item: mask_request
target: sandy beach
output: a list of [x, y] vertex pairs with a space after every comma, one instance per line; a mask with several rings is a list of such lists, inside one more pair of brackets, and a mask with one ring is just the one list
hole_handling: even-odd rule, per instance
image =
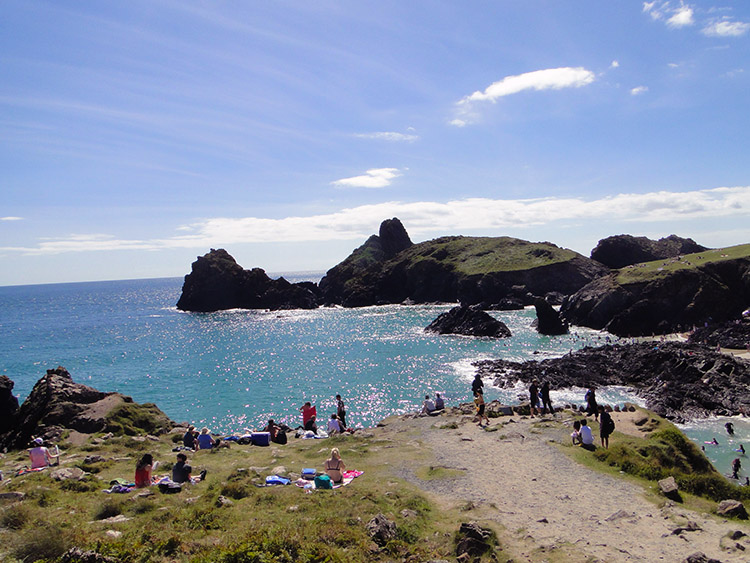
[[[502, 528], [501, 541], [515, 561], [680, 562], [697, 551], [723, 562], [750, 562], [750, 537], [733, 540], [725, 536], [739, 530], [750, 535], [748, 524], [690, 511], [628, 480], [596, 472], [570, 459], [556, 443], [566, 442], [567, 433], [557, 425], [547, 424], [541, 418], [513, 417], [513, 423], [506, 419], [493, 419], [491, 427], [506, 422], [501, 428], [491, 433], [481, 429], [464, 414], [435, 417], [389, 419], [376, 433], [395, 441], [408, 435], [414, 439], [425, 454], [432, 457], [434, 464], [451, 474], [446, 478], [426, 480], [417, 476], [417, 465], [400, 470], [400, 475], [430, 494], [443, 506], [474, 505], [471, 515], [482, 521], [494, 523]], [[630, 414], [614, 413], [619, 431], [638, 432]], [[555, 414], [556, 422], [572, 421], [571, 414]], [[458, 428], [445, 428], [455, 422]]]

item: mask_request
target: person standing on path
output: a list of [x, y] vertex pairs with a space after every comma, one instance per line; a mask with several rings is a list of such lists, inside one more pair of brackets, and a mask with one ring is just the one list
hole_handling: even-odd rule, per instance
[[614, 430], [615, 426], [614, 422], [610, 414], [606, 411], [602, 405], [598, 405], [598, 409], [599, 413], [600, 435], [602, 447], [608, 450], [609, 437]]
[[344, 402], [340, 394], [336, 394], [337, 408], [337, 417], [343, 433], [347, 428], [346, 419], [346, 411]]
[[598, 420], [598, 406], [595, 392], [596, 388], [593, 386], [591, 386], [586, 393], [585, 398], [587, 404], [586, 411], [587, 415], [596, 417], [594, 418]]
[[538, 413], [539, 395], [539, 391], [537, 381], [533, 380], [529, 389], [530, 403], [530, 416], [534, 417]]
[[554, 413], [550, 397], [550, 393], [549, 382], [545, 380], [541, 387], [542, 409], [544, 414], [546, 414], [548, 408], [550, 415]]
[[472, 383], [472, 394], [476, 396], [476, 393], [482, 393], [483, 395], [483, 382], [479, 373], [477, 373]]

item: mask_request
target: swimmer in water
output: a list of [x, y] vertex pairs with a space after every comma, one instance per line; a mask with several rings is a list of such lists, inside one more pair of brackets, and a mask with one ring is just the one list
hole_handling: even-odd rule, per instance
[[714, 445], [719, 445], [719, 443], [715, 437], [713, 438], [711, 443]]
[[734, 427], [732, 422], [728, 422], [724, 424], [727, 432], [730, 436], [734, 435]]

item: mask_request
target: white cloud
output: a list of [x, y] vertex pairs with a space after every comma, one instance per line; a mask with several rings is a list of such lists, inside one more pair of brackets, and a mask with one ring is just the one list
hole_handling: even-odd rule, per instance
[[667, 25], [674, 28], [678, 28], [687, 26], [694, 25], [693, 10], [687, 6], [681, 6], [680, 8], [676, 9], [674, 13], [667, 21]]
[[735, 37], [743, 35], [750, 31], [750, 23], [732, 21], [725, 19], [720, 21], [716, 21], [708, 25], [702, 29], [702, 33], [707, 36], [726, 37]]
[[12, 216], [8, 216], [4, 217], [0, 217], [0, 221], [19, 221], [24, 219], [22, 217]]
[[450, 123], [460, 127], [476, 121], [478, 115], [475, 107], [478, 102], [495, 102], [500, 98], [525, 91], [559, 90], [565, 88], [578, 88], [592, 83], [595, 79], [594, 73], [582, 67], [564, 67], [534, 71], [518, 75], [507, 76], [500, 80], [493, 83], [484, 90], [474, 92], [457, 102], [458, 114]]
[[637, 86], [639, 87], [635, 87], [630, 90], [630, 95], [635, 96], [643, 94], [648, 91], [648, 87], [644, 86]]
[[427, 201], [406, 203], [394, 201], [356, 207], [322, 215], [268, 219], [256, 217], [233, 218], [227, 217], [211, 218], [188, 225], [181, 229], [185, 234], [163, 239], [141, 240], [125, 240], [106, 235], [73, 235], [66, 237], [42, 240], [34, 247], [4, 247], [2, 251], [44, 255], [77, 252], [127, 250], [163, 250], [179, 248], [203, 249], [231, 244], [347, 240], [363, 240], [376, 231], [381, 221], [389, 217], [399, 217], [415, 240], [428, 235], [486, 230], [500, 232], [504, 230], [553, 225], [560, 228], [583, 221], [651, 223], [744, 217], [750, 214], [750, 185], [681, 192], [660, 191], [641, 194], [621, 194], [595, 199], [557, 197], [513, 200], [473, 198], [442, 202]]
[[391, 142], [413, 142], [419, 139], [419, 136], [414, 134], [407, 134], [395, 132], [375, 132], [371, 133], [358, 134], [354, 136], [361, 138], [380, 140]]
[[365, 188], [382, 188], [390, 185], [392, 180], [402, 175], [400, 171], [396, 168], [368, 169], [364, 175], [340, 179], [333, 182], [331, 184], [338, 187]]
[[611, 69], [618, 68], [620, 65], [619, 61], [615, 60], [614, 59], [610, 65], [610, 67]]

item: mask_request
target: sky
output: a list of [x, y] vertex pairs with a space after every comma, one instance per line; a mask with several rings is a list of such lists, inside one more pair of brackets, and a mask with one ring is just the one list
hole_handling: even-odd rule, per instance
[[2, 0], [0, 16], [0, 285], [184, 276], [197, 256], [224, 247], [245, 268], [261, 267], [269, 273], [328, 270], [375, 233], [383, 220], [398, 216], [415, 243], [444, 235], [512, 236], [532, 241], [550, 241], [588, 256], [600, 239], [622, 233], [655, 238], [676, 234], [710, 247], [750, 243], [750, 1], [463, 0], [292, 1], [254, 2], [133, 0], [127, 2]]

